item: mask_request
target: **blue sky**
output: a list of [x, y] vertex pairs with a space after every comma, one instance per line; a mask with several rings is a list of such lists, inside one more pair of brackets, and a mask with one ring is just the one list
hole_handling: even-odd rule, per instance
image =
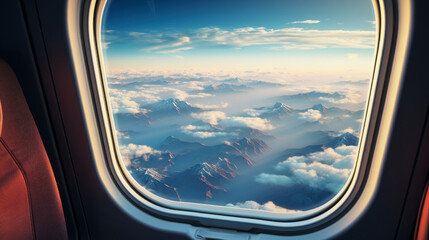
[[167, 29], [169, 28], [188, 29], [212, 26], [244, 27], [251, 26], [255, 27], [262, 26], [269, 28], [279, 28], [286, 27], [289, 22], [311, 19], [317, 19], [321, 21], [317, 29], [337, 29], [339, 25], [343, 25], [343, 30], [372, 30], [372, 26], [367, 21], [374, 20], [372, 5], [370, 0], [286, 0], [165, 0], [110, 0], [107, 9], [106, 27], [119, 30], [130, 31], [141, 31]]
[[374, 14], [371, 0], [262, 0], [126, 0], [110, 0], [104, 14], [103, 25], [103, 36], [104, 54], [108, 70], [134, 71], [159, 70], [179, 71], [185, 69], [196, 71], [215, 71], [221, 69], [231, 72], [250, 71], [248, 70], [269, 71], [276, 69], [300, 72], [305, 70], [318, 71], [337, 68], [354, 72], [365, 71], [371, 67], [374, 54], [375, 35]]

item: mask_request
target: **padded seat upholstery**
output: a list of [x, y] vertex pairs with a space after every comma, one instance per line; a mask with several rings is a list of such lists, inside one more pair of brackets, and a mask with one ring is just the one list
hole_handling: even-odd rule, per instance
[[417, 240], [425, 240], [429, 239], [429, 196], [428, 194], [429, 184], [427, 184], [426, 189], [422, 198], [419, 214], [416, 225], [415, 238]]
[[38, 131], [17, 79], [13, 71], [4, 61], [0, 59], [0, 239], [67, 239], [67, 234], [63, 211], [59, 194], [50, 163]]

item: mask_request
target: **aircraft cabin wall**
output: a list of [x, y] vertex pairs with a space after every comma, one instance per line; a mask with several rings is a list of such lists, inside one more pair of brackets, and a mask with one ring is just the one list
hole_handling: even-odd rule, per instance
[[[18, 77], [30, 108], [38, 127], [55, 174], [62, 201], [70, 239], [188, 239], [186, 230], [181, 233], [153, 228], [127, 213], [125, 206], [132, 205], [130, 201], [122, 205], [111, 196], [101, 181], [94, 161], [86, 128], [76, 79], [78, 75], [69, 43], [69, 35], [70, 11], [67, 7], [78, 5], [79, 1], [55, 0], [28, 0], [16, 1], [0, 0], [0, 57], [10, 64]], [[395, 47], [397, 35], [403, 33], [394, 30], [390, 59], [386, 59], [388, 71], [387, 78], [394, 74], [395, 66], [402, 66], [394, 61], [403, 59], [403, 71], [398, 100], [395, 107], [390, 110], [395, 112], [388, 143], [385, 147], [385, 162], [376, 193], [365, 213], [343, 231], [335, 235], [335, 239], [410, 239], [413, 235], [421, 199], [429, 177], [429, 55], [427, 27], [429, 20], [427, 1], [402, 1], [411, 2], [410, 37], [404, 40], [399, 37], [399, 41], [409, 41], [404, 58], [397, 56]], [[390, 11], [395, 12], [392, 22], [396, 27], [404, 12], [398, 6], [406, 5], [400, 0], [392, 2]], [[306, 232], [314, 239], [318, 231], [332, 231], [329, 223], [319, 228]], [[88, 76], [92, 71], [87, 58], [83, 58], [81, 65], [87, 65]], [[82, 11], [80, 16], [74, 16], [80, 22], [87, 12]], [[83, 1], [81, 9], [88, 9], [89, 1]], [[386, 83], [385, 95], [390, 83]], [[202, 226], [195, 220], [195, 226]], [[183, 224], [182, 228], [186, 229], [187, 224]], [[304, 234], [301, 239], [307, 239]]]

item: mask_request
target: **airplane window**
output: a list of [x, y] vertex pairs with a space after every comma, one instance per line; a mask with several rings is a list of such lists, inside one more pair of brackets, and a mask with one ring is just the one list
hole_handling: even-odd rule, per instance
[[103, 14], [101, 35], [103, 60], [111, 111], [121, 163], [126, 173], [144, 196], [157, 202], [178, 209], [190, 203], [194, 210], [203, 211], [210, 206], [217, 206], [232, 214], [237, 210], [261, 216], [266, 213], [281, 216], [309, 211], [325, 204], [346, 188], [355, 168], [362, 131], [374, 64], [377, 35], [374, 9], [371, 0], [303, 0], [299, 1], [279, 0], [162, 0], [109, 0]]

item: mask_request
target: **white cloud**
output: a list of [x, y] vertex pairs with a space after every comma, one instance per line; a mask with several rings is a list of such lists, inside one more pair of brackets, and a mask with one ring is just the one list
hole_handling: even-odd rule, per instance
[[233, 207], [249, 209], [260, 210], [273, 212], [278, 213], [292, 213], [301, 212], [298, 210], [292, 210], [281, 207], [276, 205], [271, 201], [269, 201], [264, 204], [260, 204], [254, 201], [245, 201], [244, 203], [240, 203], [232, 204], [230, 203], [225, 206], [229, 207]]
[[342, 157], [334, 162], [332, 166], [336, 168], [343, 169], [352, 169], [356, 160], [357, 153], [358, 149], [356, 146], [343, 146], [345, 145], [338, 147], [334, 150], [341, 155], [342, 155]]
[[193, 137], [205, 139], [206, 138], [210, 138], [214, 137], [225, 136], [229, 134], [225, 132], [209, 132], [199, 131], [195, 131], [197, 132], [192, 132], [191, 134]]
[[255, 177], [255, 181], [259, 183], [266, 184], [278, 185], [285, 186], [290, 186], [294, 184], [294, 181], [290, 177], [283, 175], [270, 174], [266, 173], [261, 173]]
[[[183, 51], [191, 50], [193, 48], [191, 47], [184, 47], [180, 48], [176, 48], [167, 50], [159, 51], [158, 52], [158, 53], [167, 54], [175, 53]], [[182, 58], [184, 57], [182, 56], [181, 56]]]
[[320, 111], [312, 109], [310, 109], [305, 112], [301, 113], [298, 114], [301, 115], [297, 118], [302, 119], [310, 122], [314, 122], [320, 120], [322, 117], [322, 113], [321, 115]]
[[303, 21], [296, 21], [289, 23], [292, 24], [316, 24], [321, 22], [318, 20], [305, 20]]
[[338, 104], [345, 104], [354, 103], [358, 103], [360, 102], [355, 99], [357, 98], [351, 98], [347, 97], [342, 99], [337, 100], [337, 99], [326, 97], [321, 97], [318, 99], [325, 101], [327, 101], [331, 103]]
[[129, 35], [132, 36], [137, 37], [138, 36], [142, 36], [146, 34], [147, 33], [139, 32], [129, 32]]
[[275, 128], [270, 124], [269, 120], [256, 117], [230, 117], [223, 120], [222, 119], [222, 124], [232, 127], [248, 127], [260, 130], [271, 130]]
[[324, 189], [336, 193], [343, 187], [347, 179], [350, 174], [350, 170], [346, 169], [339, 169], [329, 165], [316, 162], [309, 164], [305, 164], [305, 167], [299, 168], [294, 170], [294, 176], [298, 183], [304, 184], [309, 186], [313, 188]]
[[138, 109], [139, 107], [139, 103], [138, 105], [137, 100], [145, 102], [154, 102], [160, 100], [160, 97], [153, 95], [154, 91], [138, 90], [140, 91], [133, 91], [123, 90], [125, 89], [120, 90], [112, 88], [110, 88], [109, 91], [110, 95], [110, 99], [112, 106], [112, 108], [118, 111], [124, 108], [129, 108]]
[[190, 81], [185, 83], [186, 87], [190, 90], [204, 90], [203, 83], [199, 81]]
[[[128, 79], [132, 78], [141, 77], [147, 76], [147, 73], [140, 72], [136, 71], [121, 71], [117, 72], [108, 72], [108, 73], [107, 77], [121, 80]], [[116, 83], [118, 84], [125, 83], [120, 81]], [[106, 70], [108, 70], [107, 68]]]
[[175, 93], [175, 98], [180, 99], [178, 100], [185, 101], [189, 96], [190, 95], [186, 92], [181, 90], [173, 90], [175, 91], [174, 95]]
[[[174, 32], [152, 33], [129, 33], [137, 40], [147, 46], [143, 49], [146, 51], [161, 53], [173, 53], [188, 50], [192, 48], [220, 45], [233, 47], [238, 49], [248, 46], [268, 46], [279, 49], [308, 49], [331, 48], [373, 48], [375, 43], [375, 31], [327, 30], [311, 30], [300, 28], [287, 28], [271, 29], [263, 27], [246, 27], [229, 30], [213, 27], [206, 27], [183, 33]], [[318, 23], [318, 20], [307, 20], [305, 21], [297, 21], [293, 23]]]
[[131, 144], [126, 145], [122, 145], [120, 148], [122, 154], [125, 155], [137, 157], [140, 157], [146, 154], [158, 154], [162, 152], [157, 150], [156, 150], [146, 145], [138, 145], [130, 143]]
[[115, 113], [120, 112], [126, 112], [130, 113], [135, 114], [140, 112], [140, 105], [136, 102], [132, 100], [131, 99], [130, 97], [120, 96], [111, 96], [110, 98], [110, 102], [113, 110]]
[[199, 126], [191, 125], [187, 125], [185, 126], [181, 126], [182, 131], [185, 132], [196, 131], [196, 130], [200, 131], [202, 130], [206, 131], [211, 130], [211, 127], [209, 126]]
[[340, 159], [344, 156], [341, 155], [333, 149], [332, 148], [328, 148], [321, 152], [316, 152], [311, 154], [310, 157], [312, 161], [316, 161], [322, 163], [331, 165], [332, 164], [337, 160], [342, 160]]
[[198, 126], [190, 125], [186, 125], [188, 126], [182, 126], [181, 129], [185, 131], [191, 131], [196, 130], [201, 128]]
[[122, 94], [135, 99], [141, 99], [145, 101], [146, 102], [153, 102], [161, 100], [161, 99], [159, 96], [153, 95], [157, 93], [157, 91], [153, 90], [146, 90], [140, 89], [137, 91], [130, 91], [124, 90]]
[[118, 138], [125, 139], [130, 139], [130, 136], [125, 134], [124, 132], [116, 131], [116, 134]]
[[120, 150], [122, 158], [125, 164], [128, 165], [130, 164], [130, 160], [134, 158], [141, 158], [145, 161], [149, 160], [150, 155], [159, 155], [163, 152], [156, 150], [146, 145], [138, 145], [130, 143], [131, 144], [120, 146]]
[[104, 49], [108, 49], [110, 44], [112, 43], [110, 42], [103, 42], [102, 45], [103, 50]]
[[141, 113], [147, 113], [149, 110], [140, 108], [140, 104], [137, 102], [146, 102], [144, 103], [153, 102], [160, 100], [160, 97], [153, 95], [154, 91], [141, 90], [137, 91], [129, 91], [124, 89], [120, 90], [118, 89], [110, 88], [109, 90], [110, 96], [109, 96], [112, 109], [114, 113], [123, 112], [134, 113], [132, 114]]
[[203, 98], [208, 97], [213, 95], [206, 93], [201, 93], [191, 94], [185, 91], [175, 88], [158, 85], [146, 85], [142, 82], [141, 84], [132, 88], [133, 90], [124, 89], [120, 89], [110, 88], [109, 91], [111, 100], [115, 106], [114, 108], [120, 108], [121, 105], [128, 105], [127, 101], [132, 101], [136, 104], [138, 103], [145, 104], [155, 102], [161, 100], [160, 94], [171, 95], [168, 97], [173, 97], [178, 99], [184, 101], [190, 98]]
[[263, 111], [259, 111], [255, 109], [243, 109], [243, 113], [244, 112], [248, 115], [252, 117], [256, 117], [260, 115], [262, 112]]
[[180, 99], [178, 100], [184, 101], [189, 98], [203, 98], [208, 97], [213, 95], [206, 93], [190, 94], [182, 90], [176, 89], [172, 89], [174, 92], [175, 98]]
[[267, 29], [263, 27], [254, 28], [253, 27], [235, 29], [230, 31], [217, 28], [205, 28], [199, 29], [200, 37], [199, 41], [210, 42], [220, 45], [224, 45], [236, 47], [240, 47], [260, 45], [276, 45], [286, 49], [306, 49], [329, 48], [373, 48], [375, 41], [375, 32], [369, 31], [355, 31], [333, 30], [308, 30], [300, 28]]
[[[346, 146], [342, 145], [334, 149], [330, 148], [325, 149], [324, 151], [312, 153], [305, 156], [297, 156], [291, 157], [279, 163], [274, 168], [279, 171], [283, 171], [292, 172], [292, 175], [288, 176], [262, 173], [255, 178], [256, 182], [269, 184], [280, 185], [282, 179], [284, 179], [284, 185], [289, 184], [303, 184], [313, 188], [328, 190], [336, 193], [341, 189], [349, 176], [354, 165], [357, 152], [357, 146]], [[264, 177], [270, 180], [261, 181]]]
[[225, 108], [229, 106], [229, 104], [225, 102], [221, 102], [220, 104], [214, 105], [195, 104], [192, 104], [193, 107], [195, 107], [205, 110], [214, 110], [221, 109]]
[[340, 146], [334, 149], [330, 148], [324, 149], [324, 151], [319, 152], [315, 152], [305, 156], [296, 156], [290, 157], [284, 161], [281, 162], [276, 165], [275, 169], [280, 171], [286, 169], [290, 168], [291, 164], [294, 166], [299, 166], [306, 167], [302, 164], [317, 162], [330, 165], [333, 165], [338, 162], [348, 162], [347, 167], [342, 167], [344, 168], [351, 169], [353, 166], [356, 154], [357, 154], [357, 146]]
[[351, 128], [347, 128], [345, 129], [340, 131], [340, 133], [344, 134], [345, 133], [350, 133], [356, 135], [357, 134], [355, 130]]
[[[156, 51], [159, 53], [175, 53], [181, 51], [189, 50], [193, 48], [191, 47], [181, 47], [186, 44], [190, 44], [191, 42], [190, 37], [186, 36], [178, 36], [178, 34], [173, 34], [177, 36], [176, 37], [174, 41], [166, 44], [158, 45], [143, 49], [143, 50], [148, 51]], [[140, 33], [141, 35], [139, 36], [145, 36], [148, 34]]]
[[197, 138], [202, 138], [202, 139], [228, 135], [228, 133], [224, 132], [214, 132], [209, 130], [212, 130], [210, 126], [202, 126], [188, 125], [186, 126], [182, 126], [181, 128], [182, 132]]
[[[345, 96], [344, 98], [338, 99], [327, 97], [320, 97], [319, 99], [323, 101], [327, 101], [334, 104], [362, 104], [362, 106], [367, 99], [366, 99], [367, 93], [368, 83], [364, 83], [361, 87], [357, 86], [353, 86], [350, 84], [345, 86], [341, 88], [340, 94]], [[338, 88], [338, 87], [337, 83], [327, 88]]]
[[191, 116], [197, 119], [199, 119], [205, 122], [209, 123], [213, 125], [217, 125], [219, 121], [226, 118], [226, 114], [224, 112], [218, 111], [206, 111], [208, 112], [196, 113], [192, 113]]
[[130, 97], [122, 97], [122, 99], [120, 99], [121, 101], [120, 103], [128, 107], [133, 108], [138, 108], [139, 106], [139, 104], [132, 100], [131, 99]]

